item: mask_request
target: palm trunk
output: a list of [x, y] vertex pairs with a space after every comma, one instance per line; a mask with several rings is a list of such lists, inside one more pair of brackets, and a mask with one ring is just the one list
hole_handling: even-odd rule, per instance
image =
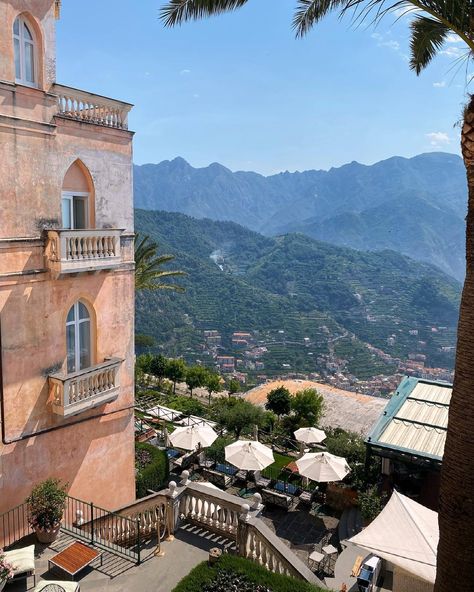
[[447, 436], [442, 466], [439, 515], [440, 539], [438, 549], [435, 592], [451, 592], [455, 590], [472, 590], [474, 585], [474, 98], [472, 97], [466, 110], [461, 142], [463, 156], [467, 172], [468, 190], [468, 206], [466, 234], [466, 276], [461, 303], [457, 343], [454, 385], [450, 406]]

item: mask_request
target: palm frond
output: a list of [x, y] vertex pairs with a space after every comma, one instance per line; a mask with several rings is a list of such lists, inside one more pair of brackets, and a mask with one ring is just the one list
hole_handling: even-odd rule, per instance
[[168, 0], [167, 4], [160, 9], [160, 17], [166, 27], [172, 27], [181, 24], [186, 21], [193, 20], [197, 20], [205, 17], [235, 10], [246, 4], [248, 0]]
[[410, 25], [411, 31], [410, 47], [411, 51], [410, 68], [414, 70], [418, 74], [429, 64], [443, 45], [450, 32], [449, 28], [439, 21], [425, 16], [417, 16]]
[[297, 37], [302, 37], [308, 33], [316, 23], [320, 21], [329, 13], [338, 9], [342, 12], [346, 10], [352, 0], [298, 0], [293, 19], [292, 25]]
[[185, 289], [179, 285], [163, 283], [163, 278], [182, 276], [186, 275], [186, 272], [175, 270], [163, 270], [161, 266], [174, 260], [174, 256], [169, 254], [157, 255], [158, 245], [147, 236], [140, 238], [138, 233], [135, 238], [135, 286], [136, 290], [156, 290], [160, 289], [177, 291], [181, 292]]

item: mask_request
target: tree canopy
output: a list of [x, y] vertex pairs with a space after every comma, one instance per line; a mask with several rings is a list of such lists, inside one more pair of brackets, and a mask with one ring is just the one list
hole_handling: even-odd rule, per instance
[[279, 386], [268, 393], [267, 400], [265, 407], [266, 409], [275, 413], [279, 417], [282, 415], [286, 415], [290, 412], [291, 408], [291, 395], [288, 389], [283, 386]]

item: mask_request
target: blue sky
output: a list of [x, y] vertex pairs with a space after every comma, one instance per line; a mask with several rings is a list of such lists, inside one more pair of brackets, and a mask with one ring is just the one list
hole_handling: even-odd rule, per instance
[[452, 38], [442, 53], [419, 78], [408, 67], [408, 19], [386, 18], [380, 25], [355, 28], [348, 19], [327, 18], [303, 40], [296, 40], [290, 26], [295, 0], [252, 0], [238, 12], [165, 30], [157, 16], [163, 0], [141, 0], [134, 2], [122, 0], [81, 1], [80, 8], [73, 2], [63, 2], [62, 15], [57, 27], [57, 52], [58, 82], [135, 103], [129, 126], [135, 131], [134, 160], [138, 165], [182, 156], [194, 166], [205, 166], [216, 160], [234, 170], [253, 170], [266, 174], [286, 170], [325, 169], [355, 160], [367, 164], [395, 155], [409, 156], [428, 151], [458, 152], [459, 130], [456, 126], [468, 88], [466, 65], [454, 60], [462, 53], [462, 44]]

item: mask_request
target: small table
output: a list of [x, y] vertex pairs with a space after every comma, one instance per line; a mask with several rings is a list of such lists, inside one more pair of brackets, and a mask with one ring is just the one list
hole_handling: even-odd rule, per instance
[[311, 562], [315, 564], [319, 567], [319, 566], [325, 557], [325, 555], [317, 551], [313, 551], [309, 556], [308, 558], [309, 562]]
[[329, 544], [322, 548], [322, 552], [327, 556], [329, 569], [331, 569], [334, 567], [330, 564], [332, 563], [333, 555], [338, 553], [338, 550], [333, 545]]
[[102, 566], [102, 553], [99, 551], [88, 546], [81, 542], [76, 541], [65, 549], [48, 560], [48, 569], [51, 569], [51, 564], [59, 568], [71, 576], [71, 579], [74, 580], [75, 575], [99, 557], [100, 557]]

